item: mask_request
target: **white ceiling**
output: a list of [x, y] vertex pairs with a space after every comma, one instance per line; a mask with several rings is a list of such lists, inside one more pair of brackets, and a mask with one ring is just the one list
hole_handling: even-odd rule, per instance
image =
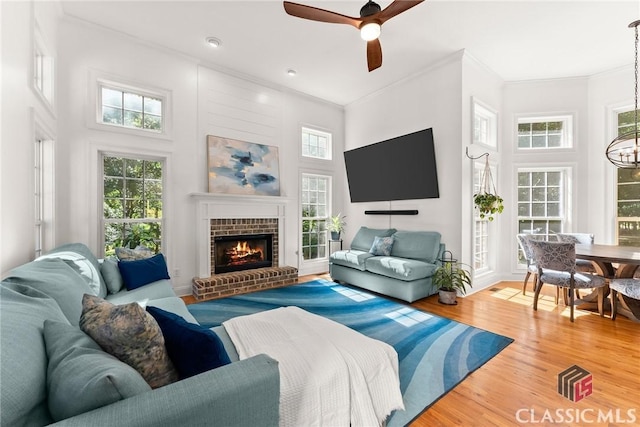
[[[252, 1], [113, 1], [62, 1], [65, 14], [125, 33], [136, 38], [183, 53], [217, 69], [255, 78], [344, 105], [419, 72], [463, 49], [507, 81], [586, 76], [632, 64], [634, 55], [634, 32], [627, 25], [640, 17], [640, 1], [631, 1], [517, 1], [466, 1], [428, 0], [384, 23], [380, 39], [383, 51], [383, 66], [369, 74], [366, 63], [366, 45], [355, 28], [345, 25], [322, 23], [296, 18], [285, 14], [281, 1], [268, 0]], [[330, 10], [349, 16], [359, 16], [359, 9], [367, 0], [345, 1], [300, 0], [299, 3]], [[209, 35], [223, 40], [221, 47], [214, 50], [204, 42]], [[289, 68], [297, 70], [295, 78], [285, 74]], [[384, 9], [391, 0], [382, 0], [378, 2]]]

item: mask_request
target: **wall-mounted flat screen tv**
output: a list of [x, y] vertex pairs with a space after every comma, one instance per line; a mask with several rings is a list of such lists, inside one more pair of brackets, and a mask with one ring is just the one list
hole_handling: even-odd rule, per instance
[[423, 130], [412, 133], [344, 152], [345, 162], [351, 201], [358, 202], [384, 201], [435, 198], [439, 198], [439, 192], [433, 134], [432, 128]]

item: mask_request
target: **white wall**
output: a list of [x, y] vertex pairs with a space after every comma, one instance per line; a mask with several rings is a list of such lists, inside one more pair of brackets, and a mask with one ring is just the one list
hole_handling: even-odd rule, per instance
[[[206, 135], [213, 135], [278, 146], [280, 151], [281, 194], [288, 199], [285, 239], [285, 264], [298, 267], [298, 186], [300, 123], [315, 124], [333, 132], [336, 150], [341, 152], [343, 136], [343, 112], [341, 107], [264, 85], [258, 82], [233, 77], [200, 65], [194, 60], [138, 42], [126, 36], [67, 18], [61, 26], [60, 135], [65, 147], [61, 149], [58, 179], [67, 185], [68, 191], [59, 199], [61, 218], [59, 232], [64, 241], [86, 242], [95, 252], [100, 253], [98, 241], [100, 209], [98, 155], [100, 151], [157, 155], [167, 158], [167, 179], [165, 215], [167, 219], [164, 238], [164, 248], [175, 289], [181, 293], [190, 293], [191, 279], [196, 275], [195, 202], [190, 193], [207, 192]], [[93, 81], [96, 75], [143, 87], [158, 88], [169, 92], [172, 100], [172, 130], [168, 139], [141, 136], [92, 128], [95, 113], [92, 92], [95, 88]], [[325, 271], [329, 268], [325, 261], [320, 270]], [[272, 114], [265, 120], [265, 110]]]
[[[348, 189], [345, 185], [343, 197], [348, 224], [345, 239], [347, 247], [361, 224], [375, 229], [391, 227], [404, 230], [420, 230], [439, 231], [442, 235], [442, 241], [456, 257], [460, 257], [462, 236], [460, 225], [462, 220], [460, 190], [462, 181], [460, 170], [463, 162], [462, 135], [460, 120], [462, 115], [461, 92], [462, 68], [460, 51], [439, 65], [348, 105], [346, 111], [345, 150], [353, 149], [427, 128], [433, 128], [440, 198], [388, 202], [350, 203]], [[365, 215], [364, 210], [384, 210], [389, 209], [416, 209], [420, 212], [416, 216]]]
[[56, 103], [51, 107], [47, 106], [35, 90], [33, 83], [33, 52], [35, 25], [39, 27], [43, 39], [50, 54], [55, 58], [57, 50], [57, 21], [60, 13], [57, 2], [0, 2], [0, 21], [2, 62], [1, 75], [1, 122], [0, 192], [0, 276], [4, 276], [10, 268], [33, 259], [35, 252], [34, 225], [34, 184], [33, 161], [34, 142], [37, 134], [36, 121], [40, 128], [45, 128], [50, 137], [55, 138], [57, 131]]

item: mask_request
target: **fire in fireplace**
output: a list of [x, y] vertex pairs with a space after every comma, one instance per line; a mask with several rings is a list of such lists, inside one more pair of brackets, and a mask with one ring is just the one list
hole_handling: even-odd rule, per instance
[[257, 234], [253, 235], [219, 236], [214, 238], [215, 266], [214, 264], [215, 273], [221, 273], [259, 268], [272, 266], [272, 252], [273, 238], [271, 234]]

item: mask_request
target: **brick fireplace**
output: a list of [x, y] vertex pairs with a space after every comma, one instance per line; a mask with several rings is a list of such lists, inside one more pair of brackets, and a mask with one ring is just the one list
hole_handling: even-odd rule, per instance
[[[198, 193], [190, 195], [196, 199], [197, 213], [198, 277], [194, 278], [192, 289], [194, 297], [198, 300], [211, 299], [297, 283], [297, 268], [283, 265], [283, 249], [280, 244], [284, 238], [284, 227], [286, 200], [278, 197], [267, 197], [224, 195], [205, 193]], [[260, 243], [253, 242], [257, 247], [250, 247], [249, 240], [264, 241]], [[240, 268], [230, 268], [225, 264], [241, 264]], [[250, 262], [246, 265], [243, 258], [248, 258]], [[242, 262], [237, 261], [242, 257]]]

